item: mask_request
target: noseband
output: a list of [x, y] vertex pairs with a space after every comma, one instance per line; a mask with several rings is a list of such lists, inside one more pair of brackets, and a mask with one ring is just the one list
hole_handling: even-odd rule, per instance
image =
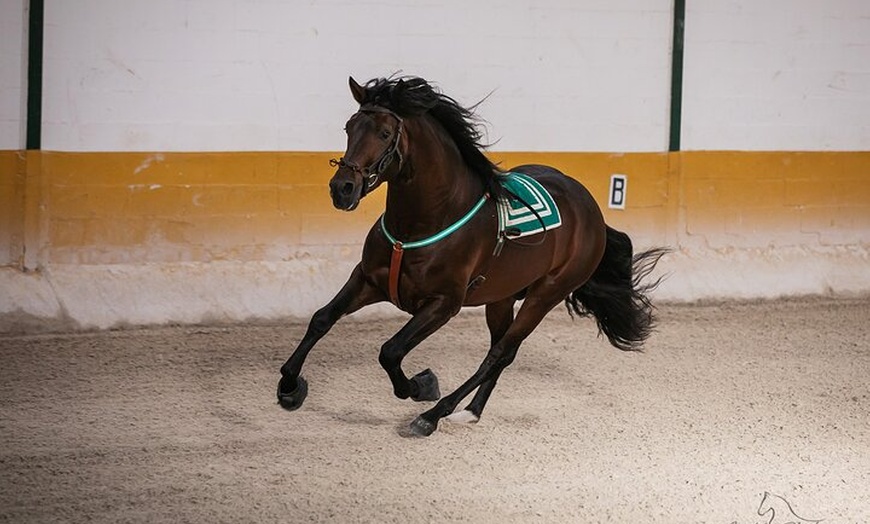
[[366, 104], [360, 107], [359, 113], [379, 113], [388, 114], [397, 120], [397, 125], [392, 142], [369, 167], [361, 167], [357, 163], [346, 161], [343, 157], [329, 160], [330, 165], [334, 167], [345, 167], [362, 176], [366, 183], [363, 190], [363, 196], [378, 183], [380, 178], [393, 161], [397, 158], [399, 169], [402, 167], [403, 159], [399, 146], [403, 129], [403, 119], [392, 111], [383, 107], [370, 104]]

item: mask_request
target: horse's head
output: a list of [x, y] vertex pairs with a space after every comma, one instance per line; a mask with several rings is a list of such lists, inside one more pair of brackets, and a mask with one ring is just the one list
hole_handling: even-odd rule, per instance
[[355, 100], [360, 104], [360, 109], [346, 122], [347, 148], [343, 157], [329, 161], [337, 169], [329, 184], [333, 205], [339, 209], [349, 211], [355, 209], [363, 197], [401, 170], [403, 159], [402, 151], [403, 119], [388, 108], [370, 102], [366, 87], [360, 85], [351, 77], [349, 81], [350, 88]]

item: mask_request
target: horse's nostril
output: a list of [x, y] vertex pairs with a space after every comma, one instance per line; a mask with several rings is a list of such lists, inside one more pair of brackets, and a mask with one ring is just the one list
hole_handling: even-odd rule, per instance
[[340, 191], [343, 196], [350, 196], [353, 194], [354, 190], [354, 184], [351, 182], [345, 182], [341, 187]]

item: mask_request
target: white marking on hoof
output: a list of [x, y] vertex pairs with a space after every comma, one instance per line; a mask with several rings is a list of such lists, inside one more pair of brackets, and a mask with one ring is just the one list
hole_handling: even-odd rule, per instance
[[445, 419], [453, 423], [466, 424], [473, 424], [479, 422], [479, 417], [470, 411], [468, 410], [463, 410], [450, 414]]

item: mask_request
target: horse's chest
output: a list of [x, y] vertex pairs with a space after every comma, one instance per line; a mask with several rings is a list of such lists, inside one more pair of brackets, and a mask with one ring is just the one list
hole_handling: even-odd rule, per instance
[[432, 253], [430, 249], [408, 250], [398, 253], [392, 247], [384, 250], [384, 252], [364, 257], [362, 269], [369, 281], [381, 291], [387, 299], [402, 309], [412, 313], [426, 301], [437, 296], [451, 296], [455, 294], [461, 301], [461, 293], [466, 287], [459, 282], [465, 277], [466, 272], [456, 267], [456, 257], [445, 257], [443, 253]]

